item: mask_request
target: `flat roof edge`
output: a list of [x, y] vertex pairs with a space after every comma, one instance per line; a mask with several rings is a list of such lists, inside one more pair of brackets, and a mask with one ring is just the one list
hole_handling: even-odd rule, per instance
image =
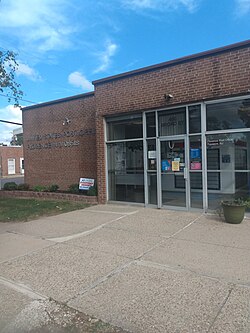
[[153, 65], [134, 70], [127, 72], [100, 79], [93, 81], [93, 85], [96, 85], [126, 77], [135, 75], [148, 72], [153, 70], [175, 65], [186, 62], [195, 60], [201, 58], [203, 58], [218, 54], [220, 53], [229, 52], [232, 50], [240, 49], [243, 48], [250, 47], [250, 39], [244, 41], [213, 49], [186, 56], [172, 60]]
[[94, 91], [92, 92], [90, 92], [76, 95], [68, 97], [50, 101], [36, 104], [34, 105], [24, 107], [20, 108], [23, 110], [21, 111], [31, 110], [29, 109], [39, 108], [45, 106], [62, 103], [67, 102], [72, 100], [81, 99], [87, 97], [95, 96], [94, 95]]

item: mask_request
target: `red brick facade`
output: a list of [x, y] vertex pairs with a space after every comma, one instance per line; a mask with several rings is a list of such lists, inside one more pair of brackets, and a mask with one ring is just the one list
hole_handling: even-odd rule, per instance
[[[80, 95], [74, 99], [68, 99], [56, 104], [52, 102], [47, 105], [26, 108], [23, 113], [25, 151], [25, 157], [27, 161], [26, 174], [26, 181], [32, 185], [42, 183], [46, 185], [52, 183], [65, 187], [72, 183], [76, 183], [80, 176], [85, 177], [98, 178], [98, 199], [100, 203], [106, 203], [106, 172], [104, 130], [104, 120], [105, 116], [149, 110], [162, 109], [171, 106], [199, 102], [249, 94], [250, 90], [250, 41], [241, 43], [179, 59], [100, 80], [94, 81], [95, 89], [94, 94]], [[66, 116], [72, 121], [68, 126], [68, 130], [93, 129], [96, 125], [96, 134], [83, 136], [79, 140], [81, 144], [77, 147], [54, 149], [29, 149], [29, 144], [37, 143], [29, 140], [32, 135], [63, 132], [66, 127], [61, 124]], [[167, 101], [164, 94], [170, 94], [174, 97]], [[53, 139], [55, 143], [63, 139]], [[41, 140], [42, 144], [47, 140]]]
[[47, 185], [58, 184], [61, 190], [66, 190], [72, 184], [78, 183], [80, 177], [92, 178], [96, 179], [96, 146], [95, 123], [95, 101], [93, 93], [89, 93], [58, 101], [49, 103], [45, 103], [40, 106], [26, 108], [23, 112], [24, 152], [25, 159], [27, 160], [25, 174], [25, 182], [31, 186], [38, 185]]
[[[98, 166], [97, 173], [99, 189], [99, 199], [102, 203], [106, 201], [106, 179], [104, 155], [104, 140], [103, 117], [109, 115], [113, 115], [128, 112], [140, 112], [145, 110], [166, 108], [172, 105], [184, 104], [240, 95], [245, 95], [250, 93], [250, 40], [248, 42], [212, 51], [173, 61], [168, 62], [136, 71], [119, 75], [94, 82], [95, 86], [96, 107], [97, 141]], [[174, 97], [167, 102], [164, 94], [170, 94]]]
[[[0, 165], [1, 171], [0, 173], [2, 177], [13, 176], [22, 174], [21, 169], [21, 160], [19, 159], [23, 158], [23, 147], [21, 146], [0, 146]], [[10, 175], [8, 172], [8, 159], [12, 159], [16, 161], [14, 163], [15, 165], [15, 173]]]

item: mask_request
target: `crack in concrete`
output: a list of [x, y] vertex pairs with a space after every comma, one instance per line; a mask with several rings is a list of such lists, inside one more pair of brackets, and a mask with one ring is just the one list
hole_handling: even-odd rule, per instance
[[134, 260], [131, 260], [131, 261], [118, 267], [110, 272], [106, 275], [101, 278], [96, 280], [95, 282], [81, 290], [78, 294], [68, 299], [66, 303], [68, 306], [68, 303], [72, 301], [78, 297], [83, 295], [90, 291], [91, 290], [102, 284], [114, 276], [122, 272], [123, 271], [132, 264], [134, 263]]
[[217, 319], [222, 311], [222, 310], [226, 304], [234, 288], [232, 288], [234, 287], [230, 288], [228, 294], [222, 303], [218, 311], [217, 312], [217, 313], [211, 323], [208, 329], [207, 333], [211, 332], [211, 330], [213, 327]]

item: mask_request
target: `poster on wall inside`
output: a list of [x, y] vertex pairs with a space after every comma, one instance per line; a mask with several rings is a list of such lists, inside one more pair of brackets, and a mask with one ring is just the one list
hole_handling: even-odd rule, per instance
[[162, 167], [162, 171], [171, 171], [171, 164], [172, 164], [171, 160], [162, 160], [162, 164], [161, 162]]
[[172, 162], [172, 171], [176, 171], [176, 172], [180, 171], [180, 163], [177, 159], [177, 161], [175, 160], [173, 161]]
[[201, 156], [201, 150], [199, 149], [190, 149], [190, 155], [191, 159], [194, 159], [202, 157]]
[[191, 162], [190, 167], [191, 170], [201, 170], [201, 162]]
[[148, 151], [148, 159], [156, 159], [156, 151]]

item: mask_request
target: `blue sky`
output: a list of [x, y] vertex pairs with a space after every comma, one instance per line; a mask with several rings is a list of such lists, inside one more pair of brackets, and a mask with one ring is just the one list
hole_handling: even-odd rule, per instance
[[[200, 52], [242, 41], [250, 38], [250, 0], [91, 0], [0, 0], [0, 44], [1, 50], [12, 50], [18, 53], [17, 59], [19, 64], [17, 79], [24, 93], [23, 100], [19, 104], [26, 106], [74, 95], [93, 90], [92, 81], [101, 78]], [[9, 104], [7, 98], [0, 96], [0, 119], [21, 122], [21, 111]], [[8, 142], [11, 137], [11, 130], [17, 126], [0, 124], [0, 142]]]

